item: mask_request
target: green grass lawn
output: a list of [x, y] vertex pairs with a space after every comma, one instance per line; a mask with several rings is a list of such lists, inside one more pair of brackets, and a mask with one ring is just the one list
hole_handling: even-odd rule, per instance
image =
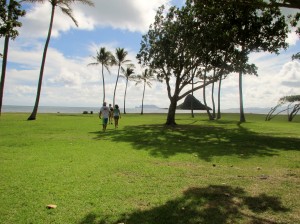
[[[165, 127], [166, 115], [160, 114], [128, 114], [122, 116], [119, 129], [115, 130], [111, 124], [104, 134], [97, 115], [39, 114], [36, 121], [26, 121], [28, 114], [3, 113], [0, 119], [0, 224], [37, 223], [115, 224], [119, 223], [132, 224], [187, 224], [206, 223], [210, 224], [237, 223], [261, 224], [280, 223], [300, 223], [300, 120], [298, 115], [293, 122], [287, 122], [286, 116], [280, 116], [269, 122], [264, 122], [264, 115], [246, 115], [247, 123], [238, 124], [238, 114], [225, 114], [220, 121], [208, 121], [206, 115], [201, 114], [192, 119], [189, 114], [176, 115], [177, 127]], [[47, 204], [57, 204], [57, 209], [46, 209]]]

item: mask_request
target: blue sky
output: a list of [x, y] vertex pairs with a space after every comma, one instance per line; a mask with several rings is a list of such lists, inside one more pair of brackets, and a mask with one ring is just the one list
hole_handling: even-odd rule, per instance
[[[95, 7], [93, 8], [77, 4], [73, 5], [74, 15], [79, 24], [79, 28], [75, 26], [72, 20], [57, 10], [55, 15], [53, 31], [48, 51], [44, 76], [40, 105], [49, 106], [86, 106], [97, 107], [101, 105], [102, 97], [102, 90], [100, 66], [86, 66], [93, 61], [92, 57], [100, 47], [105, 47], [114, 53], [116, 47], [124, 47], [129, 53], [127, 58], [136, 63], [135, 56], [139, 50], [142, 35], [147, 32], [149, 26], [153, 21], [156, 10], [161, 4], [182, 6], [184, 0], [158, 0], [154, 1], [144, 0], [95, 0]], [[30, 106], [34, 104], [42, 53], [48, 28], [50, 16], [50, 3], [27, 6], [27, 15], [22, 20], [23, 25], [19, 36], [15, 41], [11, 41], [8, 62], [8, 66], [3, 99], [5, 105], [26, 105]], [[262, 52], [251, 54], [250, 61], [258, 66], [259, 77], [244, 76], [244, 91], [245, 107], [269, 107], [275, 105], [278, 99], [285, 95], [300, 94], [300, 65], [298, 61], [291, 61], [291, 55], [300, 51], [299, 37], [291, 31], [288, 41], [291, 47], [277, 56]], [[222, 95], [222, 105], [223, 109], [239, 107], [238, 94], [238, 80], [236, 74], [232, 74], [223, 82]], [[152, 88], [146, 88], [145, 104], [154, 104], [161, 107], [168, 107], [169, 105], [165, 84], [154, 82]], [[133, 83], [129, 83], [127, 95], [127, 108], [141, 105], [142, 86], [137, 86]], [[116, 68], [111, 68], [111, 74], [105, 74], [107, 102], [112, 102], [113, 91], [117, 73]], [[122, 78], [118, 84], [116, 103], [122, 105], [126, 81]], [[195, 94], [198, 99], [203, 102], [201, 90]], [[0, 50], [3, 51], [3, 39], [0, 39]], [[137, 74], [141, 68], [137, 65]], [[209, 97], [210, 89], [207, 94]]]

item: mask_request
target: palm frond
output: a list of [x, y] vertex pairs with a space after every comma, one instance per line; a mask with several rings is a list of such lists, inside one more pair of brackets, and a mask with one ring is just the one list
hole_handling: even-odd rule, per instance
[[100, 64], [97, 62], [93, 62], [95, 63], [90, 63], [86, 66], [95, 66]]
[[126, 52], [124, 48], [116, 48], [115, 55], [116, 63], [120, 65], [123, 64], [130, 62], [130, 60], [127, 60], [126, 57], [128, 54], [127, 50]]
[[90, 6], [94, 6], [94, 2], [91, 0], [61, 0], [65, 2], [66, 1], [74, 3], [78, 2], [82, 4], [84, 4]]
[[65, 3], [66, 7], [64, 7], [60, 6], [60, 10], [61, 9], [63, 13], [67, 14], [73, 21], [78, 28], [78, 23], [74, 17], [72, 13], [73, 13], [73, 10], [66, 4]]
[[122, 67], [121, 68], [121, 72], [125, 75], [120, 76], [123, 77], [128, 78], [129, 80], [129, 78], [133, 73], [134, 75], [134, 69], [136, 67], [132, 64], [128, 64], [130, 65], [127, 65], [126, 69]]
[[21, 1], [20, 2], [20, 3], [24, 2], [33, 3], [43, 3], [47, 0], [23, 0]]

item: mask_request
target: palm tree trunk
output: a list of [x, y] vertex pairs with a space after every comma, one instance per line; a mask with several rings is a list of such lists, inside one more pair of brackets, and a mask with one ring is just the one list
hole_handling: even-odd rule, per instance
[[105, 86], [104, 73], [104, 67], [102, 63], [102, 75], [103, 89], [103, 102], [102, 103], [106, 102], [105, 101]]
[[6, 69], [8, 53], [9, 39], [10, 39], [8, 35], [5, 36], [4, 45], [3, 55], [2, 70], [1, 80], [0, 93], [0, 117], [1, 115], [1, 114], [3, 102], [4, 86], [6, 73]]
[[217, 119], [220, 119], [221, 118], [220, 105], [221, 90], [222, 79], [222, 75], [221, 73], [219, 80], [218, 95], [218, 108]]
[[241, 72], [239, 72], [239, 91], [240, 107], [240, 122], [244, 122], [246, 121], [244, 111], [243, 102], [243, 98], [242, 83], [242, 77], [243, 73]]
[[32, 112], [28, 119], [29, 120], [35, 120], [36, 118], [37, 113], [39, 104], [40, 96], [42, 85], [43, 76], [45, 63], [46, 59], [47, 51], [50, 40], [52, 29], [54, 17], [55, 9], [55, 5], [52, 5], [52, 9], [51, 14], [50, 24], [48, 32], [48, 34], [44, 49], [41, 66], [40, 71], [38, 86], [37, 91], [36, 99], [34, 107]]
[[113, 100], [113, 108], [115, 105], [115, 96], [118, 82], [120, 69], [121, 65], [122, 64], [119, 64], [118, 73], [115, 86]]
[[146, 81], [144, 81], [144, 88], [143, 93], [142, 102], [141, 115], [143, 115], [143, 107], [144, 97], [145, 93]]
[[128, 82], [128, 78], [126, 78], [126, 84], [124, 98], [124, 114], [126, 114], [125, 105], [126, 98], [127, 88]]

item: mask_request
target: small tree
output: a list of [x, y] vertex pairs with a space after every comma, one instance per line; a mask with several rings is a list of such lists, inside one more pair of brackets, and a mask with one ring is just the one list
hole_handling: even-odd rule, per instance
[[129, 60], [127, 60], [126, 57], [128, 54], [128, 52], [123, 49], [125, 48], [117, 48], [115, 52], [115, 63], [118, 67], [118, 72], [115, 86], [114, 90], [113, 101], [113, 107], [115, 104], [115, 96], [118, 82], [120, 74], [120, 69], [122, 69], [122, 65], [126, 64], [127, 63], [131, 61]]
[[[278, 103], [275, 107], [271, 108], [265, 119], [267, 121], [269, 121], [275, 117], [279, 114], [283, 113], [283, 112], [287, 111], [288, 117], [288, 121], [292, 121], [299, 111], [300, 109], [300, 95], [293, 95], [289, 96], [286, 96], [279, 99]], [[286, 108], [283, 109], [277, 112], [276, 113], [277, 109], [278, 109], [284, 105], [286, 105]]]
[[154, 81], [154, 71], [152, 69], [148, 69], [148, 68], [144, 70], [141, 75], [137, 75], [136, 78], [136, 85], [140, 84], [141, 82], [143, 85], [143, 89], [142, 102], [141, 111], [141, 115], [143, 115], [143, 108], [144, 100], [146, 85], [151, 88], [152, 84], [151, 81]]
[[103, 85], [103, 99], [102, 103], [105, 102], [105, 86], [104, 69], [105, 69], [110, 73], [109, 67], [115, 64], [115, 59], [111, 52], [110, 51], [106, 51], [105, 47], [101, 47], [99, 51], [97, 51], [96, 56], [93, 56], [93, 60], [94, 58], [95, 62], [91, 63], [88, 64], [88, 66], [94, 65], [98, 65], [101, 64], [102, 83]]
[[133, 76], [134, 72], [134, 65], [132, 64], [128, 65], [127, 65], [126, 69], [122, 68], [121, 73], [122, 71], [123, 75], [122, 77], [125, 77], [126, 81], [126, 84], [124, 96], [124, 114], [126, 114], [126, 105], [125, 100], [126, 102], [126, 96], [127, 92], [128, 82], [129, 80], [133, 80], [132, 74]]

